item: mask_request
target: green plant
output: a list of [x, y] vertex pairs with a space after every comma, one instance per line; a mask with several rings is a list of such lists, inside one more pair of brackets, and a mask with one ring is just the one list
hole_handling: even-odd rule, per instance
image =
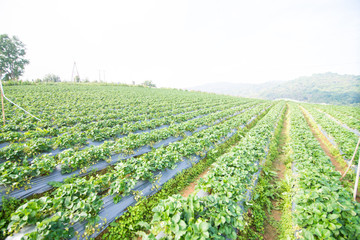
[[18, 207], [26, 202], [26, 200], [21, 200], [14, 198], [5, 198], [3, 195], [2, 200], [2, 208], [0, 212], [0, 239], [5, 239], [5, 238], [7, 235], [7, 227], [8, 225], [11, 221], [11, 215]]

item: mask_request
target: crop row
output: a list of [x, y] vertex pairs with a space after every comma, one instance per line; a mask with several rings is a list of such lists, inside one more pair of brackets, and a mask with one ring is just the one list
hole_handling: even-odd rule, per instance
[[[0, 159], [15, 161], [24, 159], [26, 157], [33, 157], [41, 153], [57, 149], [64, 149], [76, 146], [82, 146], [86, 145], [89, 138], [97, 141], [125, 135], [138, 131], [150, 130], [162, 126], [170, 124], [175, 124], [190, 120], [191, 119], [234, 107], [231, 105], [225, 105], [183, 114], [166, 118], [154, 119], [147, 121], [142, 121], [122, 124], [115, 121], [107, 121], [107, 124], [102, 126], [94, 126], [84, 125], [84, 127], [65, 132], [55, 137], [51, 138], [41, 136], [33, 136], [32, 139], [24, 143], [12, 143], [4, 148], [0, 149]], [[47, 131], [40, 131], [43, 132], [50, 133]]]
[[[154, 118], [163, 116], [165, 114], [170, 113], [177, 114], [177, 109], [172, 109], [168, 106], [163, 106], [163, 104], [155, 104], [152, 106], [144, 106], [142, 109], [138, 106], [134, 106], [110, 110], [108, 112], [96, 115], [91, 113], [86, 115], [81, 111], [73, 114], [68, 113], [58, 112], [54, 109], [51, 111], [43, 112], [44, 115], [39, 123], [31, 119], [27, 119], [25, 115], [15, 116], [11, 115], [11, 119], [7, 120], [7, 125], [0, 131], [3, 133], [15, 131], [22, 133], [28, 133], [29, 134], [35, 132], [39, 129], [48, 129], [55, 128], [59, 129], [67, 127], [69, 129], [74, 126], [81, 124], [87, 124], [100, 122], [106, 120], [111, 120], [124, 118], [128, 118], [136, 120], [143, 120], [152, 117]], [[190, 107], [197, 102], [193, 103], [179, 103], [179, 106], [186, 108]], [[151, 110], [154, 106], [158, 111]]]
[[[76, 125], [69, 127], [65, 120], [63, 123], [64, 126], [58, 124], [55, 126], [44, 128], [37, 128], [33, 130], [29, 130], [24, 132], [12, 130], [0, 133], [0, 142], [17, 142], [40, 137], [55, 137], [63, 133], [69, 132], [73, 133], [86, 131], [96, 129], [108, 128], [126, 124], [135, 124], [140, 125], [141, 122], [148, 121], [147, 125], [153, 126], [155, 124], [151, 122], [162, 121], [169, 122], [173, 121], [176, 122], [186, 117], [181, 115], [197, 112], [201, 114], [201, 111], [209, 111], [213, 108], [221, 105], [211, 103], [200, 105], [192, 104], [189, 106], [179, 105], [179, 108], [175, 109], [165, 109], [167, 110], [153, 113], [140, 114], [132, 109], [131, 111], [129, 110], [125, 113], [113, 115], [109, 115], [97, 121], [93, 121], [81, 119], [74, 120]], [[88, 138], [92, 138], [94, 140], [98, 140], [94, 134], [88, 134]], [[133, 129], [137, 130], [136, 125]]]
[[351, 127], [360, 131], [360, 128], [359, 124], [360, 120], [360, 111], [359, 107], [345, 106], [324, 105], [316, 105], [316, 108], [318, 108], [328, 113], [339, 120]]
[[325, 109], [327, 110], [322, 110], [327, 113], [331, 116], [338, 120], [342, 123], [346, 124], [347, 126], [357, 130], [360, 131], [360, 119], [355, 119], [355, 118], [338, 111], [337, 111], [333, 109]]
[[2, 132], [11, 130], [14, 131], [18, 130], [25, 131], [38, 128], [60, 127], [65, 125], [70, 126], [80, 123], [86, 124], [95, 121], [109, 119], [123, 118], [133, 113], [136, 115], [147, 115], [188, 106], [201, 106], [208, 103], [211, 105], [234, 103], [235, 106], [238, 103], [244, 102], [244, 99], [238, 99], [222, 96], [211, 96], [207, 94], [203, 94], [172, 90], [152, 89], [145, 89], [121, 86], [79, 86], [63, 85], [62, 84], [50, 86], [43, 85], [35, 86], [27, 86], [5, 87], [5, 91], [7, 96], [31, 112], [39, 117], [42, 121], [37, 121], [27, 116], [25, 113], [6, 102], [7, 125], [1, 129]]
[[360, 205], [352, 200], [349, 190], [344, 188], [339, 180], [341, 176], [334, 168], [330, 160], [321, 148], [319, 143], [312, 134], [301, 111], [297, 106], [293, 106], [291, 111], [290, 130], [290, 145], [292, 149], [291, 158], [295, 165], [295, 175], [297, 188], [294, 199], [296, 206], [293, 215], [295, 219], [295, 223], [301, 228], [300, 235], [307, 239], [358, 239], [360, 236]]
[[[181, 158], [194, 154], [201, 154], [218, 142], [222, 139], [227, 137], [233, 131], [252, 118], [251, 111], [247, 111], [240, 115], [231, 118], [221, 124], [217, 124], [205, 130], [196, 133], [179, 142], [172, 143], [167, 146], [152, 151], [138, 158], [133, 158], [120, 162], [115, 165], [114, 169], [102, 175], [88, 178], [76, 178], [66, 182], [60, 186], [49, 196], [31, 200], [24, 205], [18, 208], [12, 215], [10, 224], [8, 227], [9, 232], [15, 232], [27, 225], [37, 224], [37, 230], [29, 235], [34, 238], [47, 237], [61, 236], [66, 238], [73, 234], [69, 224], [81, 221], [86, 220], [88, 224], [87, 232], [92, 233], [93, 225], [99, 220], [98, 213], [103, 205], [102, 196], [110, 194], [114, 196], [114, 201], [118, 201], [123, 197], [129, 194], [138, 181], [142, 180], [147, 180], [151, 182], [156, 182], [155, 172], [161, 171], [167, 168], [173, 168], [175, 163], [184, 160]], [[50, 232], [46, 229], [54, 229]]]
[[314, 119], [315, 122], [320, 125], [322, 129], [324, 129], [326, 133], [330, 135], [335, 141], [346, 159], [351, 159], [359, 137], [354, 133], [343, 127], [333, 120], [327, 117], [325, 113], [320, 112], [315, 109], [311, 107], [306, 108]]
[[[224, 142], [231, 138], [236, 134], [238, 137], [242, 135], [243, 130], [241, 130], [245, 125], [245, 123], [249, 124], [261, 117], [266, 113], [265, 109], [258, 111], [260, 110], [251, 109], [251, 110], [230, 119], [225, 122], [195, 134], [194, 136], [186, 138], [184, 141], [173, 143], [168, 146], [169, 150], [174, 149], [179, 152], [183, 160], [178, 162], [173, 165], [174, 169], [170, 168], [163, 169], [160, 174], [156, 175], [156, 183], [155, 188], [152, 188], [150, 182], [147, 184], [142, 181], [135, 185], [134, 190], [135, 192], [139, 192], [146, 196], [152, 195], [158, 191], [158, 189], [185, 169], [190, 168], [192, 169], [193, 165], [203, 159], [210, 149], [216, 148], [215, 146]], [[112, 221], [117, 217], [122, 215], [131, 202], [129, 202], [129, 197], [123, 198], [118, 204], [109, 203], [112, 199], [116, 200], [117, 196], [111, 198], [105, 197], [104, 200], [107, 209], [101, 211], [100, 214], [101, 218]], [[85, 232], [84, 225], [80, 225], [76, 224], [74, 227], [78, 232], [82, 234]], [[102, 225], [102, 229], [107, 226], [107, 221], [103, 221], [99, 223]], [[96, 232], [90, 237], [96, 237], [98, 233]], [[117, 239], [123, 239], [121, 238], [115, 233]], [[114, 234], [109, 239], [114, 239]], [[138, 164], [134, 164], [137, 169]]]
[[[69, 173], [77, 169], [84, 168], [94, 164], [99, 161], [110, 160], [110, 157], [115, 154], [132, 154], [134, 150], [146, 145], [153, 145], [157, 142], [173, 136], [185, 136], [188, 131], [193, 131], [202, 126], [209, 126], [223, 119], [230, 117], [235, 114], [239, 114], [243, 110], [250, 105], [244, 105], [236, 108], [214, 113], [201, 118], [194, 119], [180, 124], [176, 124], [169, 127], [139, 134], [132, 134], [114, 141], [107, 141], [98, 146], [94, 146], [81, 150], [76, 150], [72, 149], [66, 150], [55, 156], [43, 155], [34, 159], [30, 165], [25, 159], [22, 163], [14, 161], [8, 161], [0, 165], [2, 172], [0, 176], [1, 185], [5, 186], [11, 190], [18, 188], [29, 182], [30, 179], [34, 177], [48, 174], [54, 171], [58, 164], [62, 173]], [[264, 105], [259, 105], [252, 109], [252, 113], [264, 108]]]
[[197, 186], [197, 191], [201, 190], [210, 194], [202, 197], [197, 195], [198, 192], [191, 194], [186, 198], [179, 195], [176, 195], [162, 201], [157, 207], [153, 209], [154, 215], [150, 224], [143, 223], [150, 229], [150, 234], [142, 233], [143, 238], [155, 239], [158, 234], [162, 231], [168, 238], [175, 239], [223, 239], [227, 238], [236, 239], [238, 231], [243, 230], [246, 223], [243, 218], [245, 212], [242, 207], [243, 202], [246, 198], [249, 189], [260, 168], [260, 161], [266, 158], [266, 147], [272, 137], [275, 126], [280, 114], [283, 114], [283, 104], [277, 104], [258, 122], [256, 126], [249, 131], [239, 144], [223, 155], [215, 162], [204, 180], [202, 178]]

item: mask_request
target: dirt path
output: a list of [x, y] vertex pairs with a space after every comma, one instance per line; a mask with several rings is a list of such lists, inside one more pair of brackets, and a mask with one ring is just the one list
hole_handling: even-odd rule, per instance
[[209, 170], [209, 168], [207, 168], [204, 172], [200, 174], [197, 178], [184, 189], [180, 192], [180, 195], [184, 196], [182, 197], [187, 197], [196, 190], [195, 189], [195, 188], [197, 184], [199, 179], [205, 177]]
[[[285, 117], [281, 134], [278, 150], [279, 154], [277, 158], [272, 162], [272, 167], [277, 173], [276, 180], [272, 184], [276, 186], [281, 182], [284, 176], [286, 169], [285, 162], [288, 156], [287, 151], [287, 145], [289, 138], [289, 108], [285, 114]], [[282, 216], [282, 211], [278, 209], [280, 208], [279, 205], [281, 201], [281, 197], [277, 197], [271, 201], [274, 207], [269, 215], [267, 213], [267, 220], [264, 227], [264, 240], [271, 240], [278, 239], [279, 234], [276, 227], [280, 221]]]

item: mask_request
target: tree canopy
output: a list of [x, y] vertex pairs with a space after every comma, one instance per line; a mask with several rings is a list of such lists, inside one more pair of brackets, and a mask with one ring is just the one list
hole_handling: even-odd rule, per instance
[[148, 87], [156, 87], [156, 86], [151, 80], [147, 80], [143, 82], [142, 85]]
[[42, 81], [45, 82], [61, 82], [61, 81], [60, 77], [54, 74], [47, 74], [43, 79]]
[[0, 72], [5, 75], [3, 80], [17, 79], [23, 74], [25, 65], [29, 63], [29, 60], [25, 59], [26, 49], [24, 44], [15, 36], [11, 38], [6, 34], [2, 34], [0, 37]]

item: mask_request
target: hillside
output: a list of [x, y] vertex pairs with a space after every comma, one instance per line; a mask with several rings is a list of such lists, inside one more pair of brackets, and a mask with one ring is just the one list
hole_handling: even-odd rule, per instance
[[345, 105], [360, 103], [360, 76], [352, 75], [342, 75], [334, 73], [325, 73], [323, 74], [317, 74], [307, 77], [301, 77], [290, 81], [280, 82], [270, 82], [259, 84], [224, 83], [213, 83], [191, 88], [194, 90], [247, 97], [254, 97], [274, 100], [275, 99], [284, 98], [293, 99], [299, 101], [318, 103], [338, 104]]

